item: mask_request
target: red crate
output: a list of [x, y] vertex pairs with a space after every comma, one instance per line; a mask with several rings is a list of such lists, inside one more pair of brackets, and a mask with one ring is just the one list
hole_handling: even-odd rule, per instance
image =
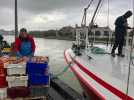
[[6, 76], [4, 75], [0, 75], [0, 88], [4, 88], [8, 86], [7, 85]]
[[5, 63], [9, 61], [9, 57], [5, 57], [3, 56], [1, 57], [0, 58], [0, 62]]
[[26, 97], [30, 95], [30, 91], [28, 87], [22, 87], [24, 86], [20, 87], [15, 87], [9, 88], [7, 89], [7, 93], [8, 97], [13, 98], [22, 97]]
[[4, 68], [4, 62], [3, 64], [0, 60], [0, 68]]
[[5, 68], [0, 68], [0, 75], [5, 75], [5, 77], [7, 73]]

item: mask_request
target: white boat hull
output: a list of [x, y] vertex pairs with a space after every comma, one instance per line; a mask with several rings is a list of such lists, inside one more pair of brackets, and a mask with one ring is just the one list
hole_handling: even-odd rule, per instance
[[[91, 100], [126, 100], [133, 100], [134, 98], [134, 84], [132, 84], [134, 81], [133, 79], [131, 83], [130, 81], [130, 87], [129, 88], [128, 95], [126, 95], [126, 86], [127, 86], [124, 78], [124, 81], [119, 80], [123, 77], [121, 76], [123, 75], [119, 76], [120, 72], [116, 73], [115, 71], [114, 74], [111, 74], [113, 70], [114, 69], [110, 69], [110, 67], [105, 68], [102, 63], [97, 63], [97, 62], [93, 60], [94, 61], [90, 61], [85, 57], [87, 56], [76, 57], [72, 50], [70, 49], [67, 50], [66, 49], [64, 55], [67, 63], [74, 62], [71, 65], [71, 70], [74, 72], [78, 79], [85, 92], [87, 93]], [[100, 57], [97, 57], [96, 58], [99, 62], [100, 58], [99, 60]], [[99, 66], [103, 66], [101, 67], [103, 68], [98, 68]], [[115, 68], [115, 70], [119, 71], [119, 70]], [[109, 63], [106, 61], [103, 62], [106, 63], [105, 62]], [[105, 64], [107, 65], [109, 65], [110, 64]], [[116, 74], [115, 76], [113, 75]], [[114, 59], [116, 59], [115, 57]], [[101, 60], [100, 62], [102, 62]], [[107, 56], [106, 57], [107, 59]], [[98, 65], [99, 64], [101, 65]], [[103, 70], [104, 68], [104, 71]], [[124, 76], [125, 78], [125, 75]]]

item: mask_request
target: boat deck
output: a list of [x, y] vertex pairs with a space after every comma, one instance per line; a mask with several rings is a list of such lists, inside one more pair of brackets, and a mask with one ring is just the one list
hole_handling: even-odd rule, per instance
[[[73, 59], [74, 56], [74, 60], [78, 67], [74, 68], [81, 73], [86, 80], [90, 81], [90, 85], [91, 83], [95, 89], [96, 88], [99, 93], [103, 95], [103, 96], [107, 98], [111, 98], [115, 99], [124, 98], [125, 94], [127, 94], [127, 90], [128, 76], [129, 67], [130, 57], [129, 58], [130, 53], [129, 49], [125, 49], [124, 51], [125, 53], [125, 57], [121, 57], [117, 56], [113, 57], [108, 53], [109, 54], [93, 54], [90, 50], [89, 48], [88, 53], [82, 52], [82, 56], [77, 56], [76, 58], [74, 54], [71, 49], [68, 50], [68, 51]], [[134, 98], [134, 68], [133, 61], [132, 59], [130, 66], [130, 73], [128, 89], [128, 98], [130, 99]], [[104, 49], [108, 52], [110, 52], [110, 47], [103, 46], [101, 45], [96, 45]], [[91, 58], [93, 59], [89, 59], [89, 55]]]

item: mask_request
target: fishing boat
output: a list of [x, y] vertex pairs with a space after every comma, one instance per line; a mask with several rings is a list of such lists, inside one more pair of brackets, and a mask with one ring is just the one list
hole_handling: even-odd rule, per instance
[[[86, 12], [93, 0], [91, 0], [87, 8], [84, 9], [84, 13], [83, 22], [85, 22], [81, 27], [76, 26], [76, 40], [73, 44], [72, 48], [66, 49], [64, 53], [65, 61], [69, 64], [71, 69], [78, 79], [88, 99], [95, 100], [133, 100], [134, 98], [134, 74], [133, 53], [133, 45], [134, 41], [133, 40], [133, 36], [131, 37], [127, 37], [126, 43], [126, 47], [124, 47], [123, 51], [125, 55], [125, 57], [121, 57], [117, 55], [115, 57], [111, 56], [110, 51], [111, 53], [111, 45], [108, 45], [100, 43], [94, 43], [95, 37], [94, 39], [94, 35], [91, 35], [92, 39], [91, 38], [89, 42], [90, 35], [89, 37], [89, 33], [92, 33], [94, 29], [93, 28], [94, 18], [96, 15], [96, 11], [97, 13], [100, 3], [101, 5], [101, 0], [99, 0], [99, 2], [96, 9], [93, 17], [88, 27], [86, 26]], [[111, 40], [112, 36], [113, 35], [109, 35], [110, 38], [108, 40]], [[104, 27], [104, 31], [106, 31]], [[107, 32], [111, 32], [110, 30]], [[83, 35], [85, 36], [81, 36], [81, 34]], [[131, 41], [130, 43], [127, 41]], [[107, 44], [111, 42], [109, 41], [109, 42]]]

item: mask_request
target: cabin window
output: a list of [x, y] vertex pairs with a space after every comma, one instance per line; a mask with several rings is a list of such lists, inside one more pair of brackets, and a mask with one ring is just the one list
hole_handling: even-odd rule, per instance
[[99, 31], [95, 31], [95, 36], [100, 36], [101, 34], [101, 32]]
[[108, 31], [104, 31], [104, 36], [109, 36], [109, 32]]

